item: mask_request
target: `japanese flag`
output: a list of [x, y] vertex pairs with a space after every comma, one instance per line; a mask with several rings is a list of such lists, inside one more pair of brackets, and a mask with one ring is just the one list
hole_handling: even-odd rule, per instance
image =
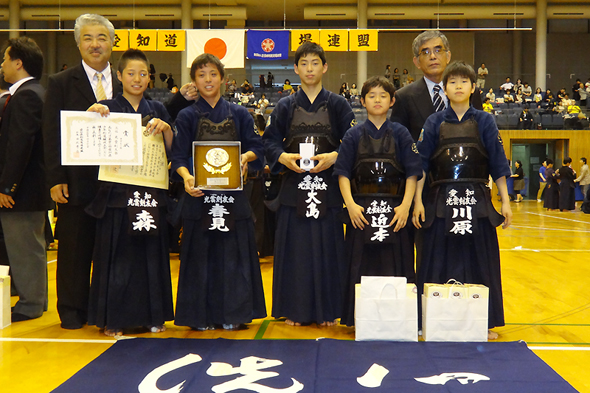
[[209, 53], [218, 57], [226, 68], [244, 68], [245, 49], [245, 29], [191, 29], [186, 31], [187, 59], [187, 67], [191, 67], [193, 60], [202, 53]]

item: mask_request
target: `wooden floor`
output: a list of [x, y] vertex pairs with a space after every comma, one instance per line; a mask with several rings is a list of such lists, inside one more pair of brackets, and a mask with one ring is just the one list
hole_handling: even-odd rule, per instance
[[[499, 230], [501, 253], [506, 326], [498, 329], [499, 341], [525, 340], [533, 351], [582, 393], [590, 391], [590, 216], [579, 212], [547, 212], [535, 201], [527, 201], [517, 204], [513, 202], [514, 223], [508, 230]], [[42, 393], [51, 391], [111, 346], [116, 341], [106, 337], [96, 328], [87, 326], [80, 330], [72, 331], [60, 329], [55, 304], [55, 252], [48, 252], [50, 310], [38, 319], [14, 324], [0, 331], [0, 391], [15, 393]], [[354, 339], [354, 329], [343, 327], [320, 328], [314, 325], [307, 327], [290, 327], [281, 322], [268, 318], [251, 323], [248, 330], [237, 332], [212, 331], [197, 332], [168, 323], [166, 332], [159, 334], [143, 333], [134, 336], [149, 337], [260, 339], [308, 339], [323, 337], [349, 340]], [[261, 260], [269, 315], [272, 283], [272, 258]], [[172, 254], [173, 285], [176, 286], [179, 264], [177, 255]]]

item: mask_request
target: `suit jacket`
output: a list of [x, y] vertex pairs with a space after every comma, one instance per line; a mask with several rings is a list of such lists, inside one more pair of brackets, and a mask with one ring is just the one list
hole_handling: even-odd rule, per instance
[[49, 192], [45, 185], [45, 171], [43, 154], [42, 115], [43, 101], [45, 90], [35, 78], [22, 84], [11, 98], [4, 112], [0, 127], [0, 192], [12, 196], [15, 202], [13, 209], [1, 208], [2, 212], [44, 211], [51, 208], [51, 201]]
[[[68, 204], [83, 206], [87, 204], [94, 198], [98, 188], [98, 166], [61, 166], [61, 157], [60, 110], [66, 110], [85, 111], [93, 104], [97, 102], [91, 85], [83, 66], [79, 64], [49, 77], [45, 103], [43, 110], [43, 128], [45, 155], [45, 160], [47, 171], [47, 183], [50, 188], [58, 184], [68, 184], [69, 197]], [[113, 71], [113, 99], [122, 89]]]
[[[392, 110], [391, 121], [400, 123], [408, 129], [414, 141], [417, 141], [426, 120], [434, 111], [431, 96], [424, 78], [420, 78], [419, 80], [402, 88], [395, 93], [396, 100]], [[476, 109], [482, 110], [481, 95], [476, 93], [471, 95], [471, 105]]]

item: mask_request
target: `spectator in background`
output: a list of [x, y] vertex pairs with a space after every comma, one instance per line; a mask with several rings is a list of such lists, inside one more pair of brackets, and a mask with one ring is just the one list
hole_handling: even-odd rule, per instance
[[409, 84], [410, 83], [409, 80], [410, 76], [408, 70], [406, 69], [404, 69], [401, 76], [401, 87], [403, 87]]
[[585, 107], [586, 107], [587, 101], [588, 92], [582, 82], [579, 82], [579, 88], [578, 93], [580, 97], [579, 99], [580, 105], [580, 106]]
[[392, 78], [391, 71], [391, 67], [390, 65], [386, 65], [385, 73], [384, 74], [385, 78], [391, 81], [391, 76]]
[[401, 80], [399, 72], [399, 69], [396, 67], [394, 70], [392, 75], [394, 87], [396, 88], [396, 90], [400, 89], [401, 85]]
[[533, 129], [533, 125], [534, 121], [533, 117], [529, 110], [528, 106], [525, 106], [520, 116], [519, 121], [518, 129], [522, 129], [527, 130]]
[[340, 89], [339, 94], [347, 99], [351, 98], [350, 97], [350, 93], [348, 89], [347, 84], [345, 81], [341, 86]]
[[537, 87], [533, 98], [534, 102], [538, 104], [539, 107], [543, 99], [543, 95], [542, 91], [540, 87]]
[[63, 71], [67, 69], [68, 67], [68, 65], [64, 63], [62, 66], [61, 70], [59, 71]]
[[519, 77], [514, 85], [513, 89], [512, 89], [515, 94], [518, 92], [520, 92], [522, 90], [523, 86], [522, 82], [520, 78]]
[[235, 96], [236, 93], [238, 89], [236, 80], [234, 79], [229, 83], [228, 84], [226, 89], [226, 93], [230, 98]]
[[571, 167], [572, 161], [571, 157], [566, 157], [563, 161], [563, 166], [556, 171], [558, 177], [561, 181], [560, 183], [559, 208], [562, 212], [575, 210], [575, 185], [574, 181], [576, 178], [576, 173]]
[[[584, 197], [584, 202], [587, 202], [587, 195], [590, 188], [590, 172], [589, 168], [587, 164], [587, 159], [583, 156], [580, 160], [581, 167], [580, 174], [574, 181], [579, 183]], [[582, 90], [580, 87], [580, 91]]]
[[521, 90], [522, 91], [522, 95], [523, 101], [527, 102], [531, 102], [533, 100], [532, 93], [532, 87], [525, 81], [523, 86]]
[[579, 91], [581, 82], [580, 79], [577, 79], [575, 83], [573, 84], [572, 89], [573, 94], [572, 97], [575, 101], [579, 101], [581, 99]]
[[289, 79], [286, 79], [283, 86], [282, 90], [284, 91], [288, 91], [293, 89], [292, 85], [290, 83]]
[[349, 91], [351, 97], [354, 97], [359, 95], [359, 93], [357, 87], [355, 83], [352, 83], [351, 87]]
[[242, 92], [244, 95], [248, 95], [253, 94], [254, 90], [252, 85], [251, 85], [247, 79], [246, 79], [242, 85]]
[[514, 191], [516, 195], [516, 202], [518, 203], [522, 201], [523, 199], [521, 192], [525, 187], [524, 173], [523, 171], [522, 164], [520, 160], [515, 160], [515, 167], [514, 174], [509, 177], [514, 178], [513, 187]]
[[255, 113], [257, 114], [264, 115], [267, 107], [269, 104], [269, 100], [267, 99], [265, 94], [263, 93], [261, 96], [260, 100], [256, 103], [256, 108]]
[[486, 97], [483, 104], [483, 110], [489, 113], [493, 113], [493, 106], [490, 102], [490, 98]]
[[490, 87], [490, 88], [487, 94], [486, 93], [486, 98], [489, 98], [491, 103], [495, 102], [496, 100], [496, 96], [492, 87]]
[[479, 68], [478, 68], [476, 84], [477, 87], [483, 90], [485, 87], [485, 81], [488, 74], [488, 70], [483, 62]]
[[175, 83], [171, 73], [168, 74], [168, 79], [166, 81], [168, 90], [170, 90], [170, 92], [175, 85]]
[[507, 103], [511, 103], [515, 102], [515, 97], [512, 93], [512, 90], [510, 89], [506, 89], [505, 91], [504, 98], [504, 102]]
[[268, 88], [272, 88], [273, 86], [274, 81], [274, 77], [272, 73], [269, 70], [266, 80], [266, 87]]
[[542, 200], [542, 195], [545, 188], [547, 184], [546, 174], [547, 166], [547, 160], [544, 160], [541, 167], [539, 169], [539, 190], [537, 194], [537, 202], [541, 202]]
[[559, 206], [559, 185], [557, 182], [557, 176], [553, 168], [554, 162], [550, 159], [546, 159], [547, 167], [545, 174], [546, 179], [547, 183], [545, 194], [544, 203], [544, 207], [550, 211], [557, 210]]
[[514, 86], [515, 85], [511, 82], [510, 77], [507, 77], [505, 83], [500, 86], [500, 89], [505, 91], [508, 90], [512, 90]]
[[261, 89], [263, 89], [267, 87], [266, 84], [265, 76], [262, 74], [260, 74], [259, 77], [259, 84]]
[[149, 89], [153, 89], [155, 86], [155, 82], [156, 70], [153, 64], [150, 64], [149, 69], [149, 83], [148, 85]]
[[561, 88], [557, 95], [557, 100], [559, 101], [563, 101], [567, 95], [566, 90], [565, 88]]

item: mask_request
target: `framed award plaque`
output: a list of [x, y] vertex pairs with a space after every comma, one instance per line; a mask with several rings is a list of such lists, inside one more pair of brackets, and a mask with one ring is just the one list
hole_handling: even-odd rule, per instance
[[195, 141], [193, 144], [193, 155], [195, 184], [195, 188], [214, 190], [223, 190], [227, 191], [243, 189], [243, 180], [241, 174], [241, 142], [237, 141], [218, 142], [214, 141]]

